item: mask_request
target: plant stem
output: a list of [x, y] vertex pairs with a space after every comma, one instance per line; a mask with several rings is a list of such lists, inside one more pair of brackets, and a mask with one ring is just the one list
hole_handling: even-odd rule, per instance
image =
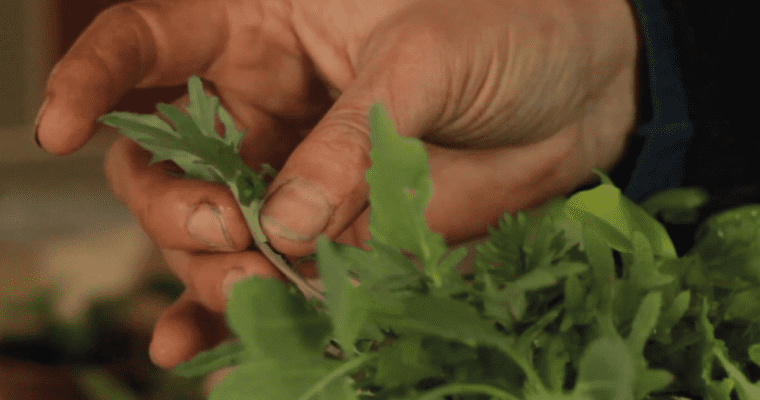
[[324, 301], [324, 295], [318, 290], [305, 281], [299, 274], [292, 269], [287, 261], [270, 246], [266, 237], [264, 234], [259, 221], [259, 213], [263, 204], [261, 199], [252, 201], [250, 205], [246, 206], [240, 202], [239, 190], [233, 180], [228, 180], [227, 184], [236, 199], [254, 239], [256, 246], [275, 266], [282, 273], [308, 298], [316, 298], [321, 301]]

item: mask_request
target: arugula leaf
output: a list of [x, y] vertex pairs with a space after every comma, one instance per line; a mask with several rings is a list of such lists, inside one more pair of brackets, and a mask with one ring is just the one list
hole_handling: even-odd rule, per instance
[[245, 400], [294, 399], [298, 400], [319, 399], [352, 400], [358, 399], [354, 391], [350, 389], [351, 384], [345, 374], [353, 369], [354, 365], [333, 360], [318, 358], [299, 358], [295, 360], [290, 360], [286, 358], [257, 358], [239, 366], [226, 378], [215, 387], [208, 400]]
[[[339, 252], [346, 249], [335, 243], [328, 242], [324, 237], [319, 237], [317, 244], [318, 257], [317, 261], [320, 273], [326, 292], [326, 298], [325, 302], [330, 312], [330, 316], [333, 328], [338, 341], [345, 351], [353, 351], [354, 344], [361, 329], [366, 323], [368, 310], [365, 304], [370, 300], [366, 291], [357, 288], [349, 281], [350, 271], [350, 266]], [[329, 265], [329, 268], [322, 267]]]
[[594, 170], [602, 179], [602, 184], [593, 189], [577, 193], [567, 200], [565, 204], [565, 213], [570, 219], [590, 228], [597, 236], [615, 250], [629, 253], [633, 251], [632, 236], [634, 231], [638, 231], [644, 234], [651, 244], [654, 254], [660, 256], [668, 258], [676, 258], [675, 248], [664, 227], [652, 217], [621, 193], [620, 189], [614, 186], [606, 175], [598, 170]]
[[370, 154], [372, 165], [366, 172], [366, 180], [370, 186], [369, 199], [371, 204], [369, 229], [374, 239], [383, 243], [409, 251], [423, 260], [426, 272], [438, 287], [443, 283], [437, 267], [440, 259], [447, 250], [442, 235], [430, 231], [424, 218], [423, 213], [432, 194], [432, 188], [426, 154], [419, 140], [397, 136], [391, 122], [380, 105], [376, 103], [370, 111], [369, 117], [372, 147]]
[[688, 187], [686, 188], [674, 188], [658, 192], [648, 197], [640, 203], [640, 207], [650, 215], [654, 217], [660, 216], [666, 222], [674, 224], [686, 224], [696, 222], [698, 215], [698, 210], [708, 202], [709, 196], [705, 189], [694, 187]]
[[601, 337], [589, 345], [579, 365], [578, 382], [574, 390], [574, 394], [584, 394], [593, 400], [634, 400], [635, 366], [627, 346], [621, 337]]
[[[735, 277], [746, 280], [751, 280], [753, 285], [760, 283], [760, 204], [752, 204], [721, 212], [710, 217], [700, 226], [696, 234], [695, 245], [687, 254], [698, 256], [707, 275], [714, 280], [731, 281], [730, 277]], [[731, 286], [736, 287], [732, 281]]]
[[299, 294], [283, 283], [272, 278], [248, 278], [235, 285], [231, 292], [227, 308], [227, 317], [229, 326], [246, 348], [257, 349], [266, 355], [275, 359], [297, 359], [301, 357], [321, 357], [323, 351], [329, 342], [329, 336], [332, 332], [328, 317], [318, 312]]

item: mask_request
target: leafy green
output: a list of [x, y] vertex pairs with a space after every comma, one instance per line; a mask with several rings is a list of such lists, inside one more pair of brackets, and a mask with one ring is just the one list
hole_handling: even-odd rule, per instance
[[622, 195], [621, 191], [612, 184], [607, 177], [597, 170], [602, 178], [602, 184], [593, 189], [580, 192], [571, 197], [565, 204], [565, 211], [568, 217], [589, 227], [613, 249], [623, 252], [633, 252], [632, 235], [634, 231], [639, 231], [650, 241], [654, 254], [671, 258], [676, 256], [675, 248], [664, 227], [629, 199]]
[[699, 208], [705, 205], [709, 199], [709, 195], [704, 189], [692, 187], [686, 188], [675, 188], [653, 194], [640, 203], [644, 211], [653, 216], [659, 216], [666, 222], [676, 224], [682, 224], [693, 223], [697, 220]]
[[[175, 106], [161, 103], [156, 107], [173, 126], [156, 115], [140, 115], [132, 113], [115, 111], [101, 117], [98, 122], [118, 128], [120, 132], [154, 155], [150, 164], [163, 161], [172, 161], [185, 172], [179, 175], [189, 179], [200, 179], [224, 184], [231, 190], [239, 205], [259, 250], [287, 277], [298, 286], [305, 295], [321, 299], [323, 295], [295, 272], [284, 258], [271, 248], [259, 222], [259, 212], [263, 204], [262, 199], [267, 187], [266, 176], [275, 176], [275, 171], [267, 164], [261, 165], [261, 172], [255, 172], [247, 166], [239, 155], [244, 133], [237, 129], [231, 116], [219, 103], [218, 98], [205, 95], [200, 77], [193, 76], [188, 79], [189, 104], [186, 108], [188, 116]], [[225, 129], [222, 137], [214, 128], [218, 117]]]
[[204, 375], [225, 367], [239, 364], [247, 358], [246, 349], [244, 345], [238, 341], [232, 341], [218, 346], [198, 354], [191, 360], [181, 364], [174, 369], [174, 373], [181, 376], [190, 377]]
[[372, 165], [366, 172], [366, 179], [370, 187], [369, 199], [372, 206], [369, 229], [374, 239], [391, 246], [407, 250], [423, 260], [427, 272], [437, 285], [441, 284], [440, 273], [436, 270], [439, 259], [447, 251], [442, 235], [430, 231], [422, 215], [432, 194], [432, 189], [426, 155], [420, 141], [386, 133], [395, 131], [384, 110], [378, 105], [374, 105], [370, 111], [371, 140], [373, 145], [370, 154]]
[[[537, 210], [504, 215], [475, 253], [473, 275], [464, 277], [455, 273], [467, 250], [447, 248], [441, 235], [430, 230], [422, 216], [433, 191], [426, 154], [418, 139], [399, 137], [381, 105], [374, 105], [369, 114], [372, 165], [365, 175], [370, 188], [370, 239], [362, 249], [318, 238], [316, 260], [326, 294], [309, 301], [281, 281], [254, 277], [236, 285], [227, 307], [228, 324], [239, 340], [202, 353], [176, 369], [177, 374], [198, 375], [221, 366], [239, 364], [236, 370], [212, 392], [212, 399], [384, 399], [633, 400], [682, 396], [721, 400], [758, 398], [760, 353], [760, 204], [714, 215], [699, 228], [694, 248], [679, 258], [667, 231], [654, 217], [673, 223], [692, 223], [707, 195], [699, 189], [676, 189], [653, 195], [640, 206], [623, 196], [603, 172], [596, 170], [602, 181], [597, 187], [548, 202]], [[155, 154], [154, 160], [173, 160], [185, 170], [188, 177], [222, 181], [235, 193], [252, 230], [256, 230], [263, 174], [248, 173], [235, 158], [242, 136], [215, 99], [202, 95], [200, 83], [191, 79], [191, 103], [185, 115], [177, 109], [159, 108], [175, 128], [156, 118], [116, 115], [104, 120], [122, 128]], [[218, 117], [227, 127], [224, 138], [215, 134], [213, 120]], [[279, 263], [264, 239], [260, 249]], [[424, 270], [417, 270], [410, 258], [421, 260]]]

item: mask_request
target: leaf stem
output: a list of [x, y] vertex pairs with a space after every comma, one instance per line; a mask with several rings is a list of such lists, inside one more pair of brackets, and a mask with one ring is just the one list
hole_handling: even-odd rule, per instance
[[274, 264], [276, 268], [295, 284], [298, 289], [308, 298], [316, 298], [321, 301], [325, 300], [324, 296], [320, 291], [309, 284], [296, 272], [292, 269], [287, 261], [270, 246], [266, 237], [264, 234], [259, 221], [259, 213], [263, 204], [261, 200], [254, 200], [247, 206], [241, 203], [239, 195], [240, 191], [234, 180], [228, 180], [227, 185], [232, 191], [236, 199], [254, 239], [257, 248]]
[[482, 384], [470, 384], [454, 383], [439, 387], [428, 392], [417, 399], [420, 400], [440, 400], [443, 396], [448, 395], [471, 393], [478, 393], [487, 394], [503, 400], [520, 400], [520, 399], [507, 392], [493, 386]]

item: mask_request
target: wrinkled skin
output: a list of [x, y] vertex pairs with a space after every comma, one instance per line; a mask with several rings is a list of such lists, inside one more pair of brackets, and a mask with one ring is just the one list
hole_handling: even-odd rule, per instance
[[[633, 13], [626, 0], [470, 0], [247, 0], [173, 0], [130, 2], [107, 10], [97, 17], [52, 72], [38, 122], [38, 138], [43, 148], [54, 154], [68, 154], [80, 148], [94, 134], [95, 120], [132, 88], [183, 84], [192, 73], [200, 75], [248, 134], [242, 154], [252, 168], [265, 161], [282, 170], [271, 185], [261, 221], [274, 247], [292, 258], [311, 253], [318, 233], [356, 246], [368, 237], [367, 187], [363, 173], [369, 167], [367, 114], [373, 102], [382, 101], [401, 135], [423, 138], [429, 158], [435, 192], [426, 213], [430, 226], [452, 243], [478, 236], [503, 213], [531, 207], [593, 179], [592, 168], [610, 169], [621, 155], [634, 120], [636, 37]], [[232, 283], [249, 274], [280, 276], [259, 252], [248, 250], [252, 238], [231, 194], [221, 185], [174, 178], [162, 172], [166, 165], [147, 166], [150, 155], [126, 139], [116, 142], [107, 155], [105, 169], [111, 187], [161, 249], [172, 270], [187, 285], [183, 296], [163, 314], [156, 326], [150, 350], [155, 364], [169, 368], [226, 338], [223, 319], [226, 291]]]

